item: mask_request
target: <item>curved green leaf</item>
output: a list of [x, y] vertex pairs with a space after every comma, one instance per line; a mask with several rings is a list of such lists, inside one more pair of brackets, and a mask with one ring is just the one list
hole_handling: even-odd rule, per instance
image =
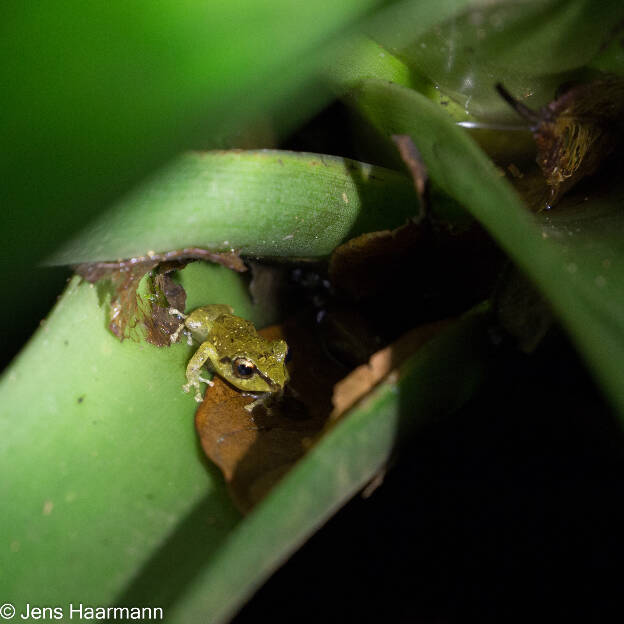
[[396, 227], [418, 212], [418, 202], [411, 181], [396, 172], [346, 159], [322, 155], [270, 150], [194, 153], [186, 154], [115, 206], [55, 253], [47, 262], [54, 264], [69, 264], [136, 257], [151, 251], [161, 252], [188, 247], [200, 247], [217, 251], [236, 250], [243, 255], [306, 257], [326, 256], [345, 239], [364, 232]]

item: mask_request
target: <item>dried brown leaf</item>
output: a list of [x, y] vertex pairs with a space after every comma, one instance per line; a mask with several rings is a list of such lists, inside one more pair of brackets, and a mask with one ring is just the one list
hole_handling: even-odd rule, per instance
[[420, 326], [408, 332], [390, 345], [374, 354], [367, 363], [360, 366], [339, 382], [335, 386], [332, 398], [333, 409], [330, 418], [330, 424], [337, 420], [360, 400], [370, 393], [372, 389], [399, 367], [402, 363], [453, 321], [446, 319]]

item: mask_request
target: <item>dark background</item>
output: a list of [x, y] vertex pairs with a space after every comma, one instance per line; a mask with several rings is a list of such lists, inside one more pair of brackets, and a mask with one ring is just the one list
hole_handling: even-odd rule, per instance
[[304, 545], [262, 588], [234, 620], [235, 624], [259, 621], [284, 622], [380, 621], [429, 623], [475, 621], [621, 621], [622, 513], [620, 506], [624, 471], [622, 436], [609, 407], [605, 405], [576, 354], [561, 332], [555, 330], [531, 357], [507, 349], [500, 366], [474, 401], [448, 420], [431, 426], [403, 449], [382, 484], [367, 500], [357, 496]]

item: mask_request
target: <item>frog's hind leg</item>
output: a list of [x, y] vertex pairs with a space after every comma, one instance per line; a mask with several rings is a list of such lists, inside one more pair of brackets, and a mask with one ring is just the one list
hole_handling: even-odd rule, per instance
[[201, 370], [205, 363], [211, 359], [218, 357], [214, 348], [211, 342], [207, 341], [202, 343], [190, 360], [187, 366], [186, 372], [187, 382], [182, 387], [185, 392], [189, 392], [192, 386], [195, 388], [195, 401], [202, 402], [202, 396], [200, 390], [200, 383], [205, 383], [210, 386], [215, 385], [213, 381], [201, 377]]

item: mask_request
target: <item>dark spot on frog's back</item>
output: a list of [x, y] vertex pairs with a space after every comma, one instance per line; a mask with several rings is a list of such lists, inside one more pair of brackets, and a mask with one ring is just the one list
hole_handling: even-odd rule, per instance
[[77, 398], [77, 403], [80, 404], [84, 401], [85, 396], [84, 395]]

